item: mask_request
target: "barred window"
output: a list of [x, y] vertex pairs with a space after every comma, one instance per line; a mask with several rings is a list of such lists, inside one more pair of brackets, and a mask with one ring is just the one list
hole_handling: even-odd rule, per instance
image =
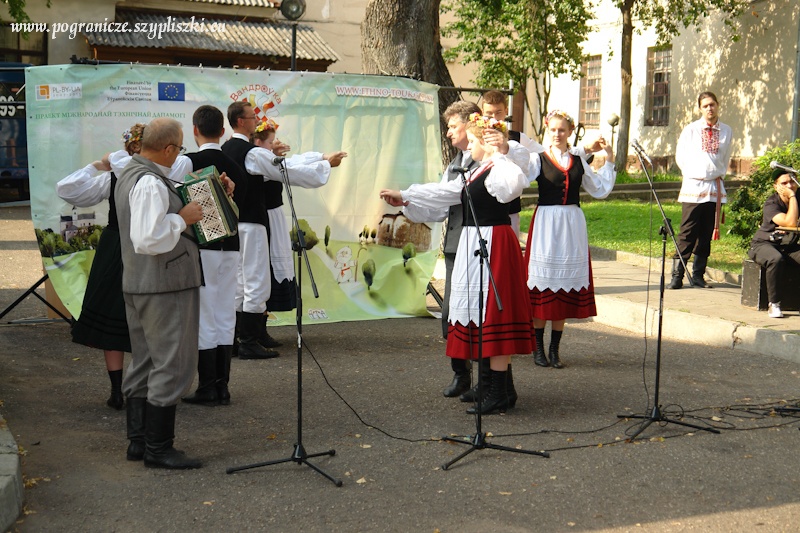
[[47, 63], [47, 41], [45, 38], [46, 33], [36, 32], [31, 32], [27, 34], [27, 38], [24, 38], [20, 32], [14, 32], [9, 24], [4, 24], [0, 26], [0, 61], [5, 62], [13, 62], [26, 63], [34, 65], [43, 65]]
[[598, 55], [589, 57], [582, 65], [581, 70], [579, 122], [584, 124], [586, 128], [598, 128], [599, 126], [601, 95], [601, 84], [602, 56]]
[[649, 48], [647, 58], [646, 114], [645, 123], [649, 126], [668, 126], [669, 118], [670, 92], [670, 78], [672, 58], [672, 47], [664, 48]]

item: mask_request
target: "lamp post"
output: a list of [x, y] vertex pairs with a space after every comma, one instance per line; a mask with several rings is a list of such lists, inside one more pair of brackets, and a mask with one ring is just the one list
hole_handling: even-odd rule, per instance
[[297, 20], [301, 18], [305, 12], [306, 6], [305, 0], [282, 0], [280, 7], [280, 11], [282, 15], [292, 23], [291, 65], [290, 70], [292, 71], [296, 71], [296, 59], [297, 37]]
[[612, 131], [611, 138], [611, 147], [613, 150], [614, 144], [614, 140], [615, 128], [619, 125], [620, 117], [616, 114], [612, 114], [610, 118], [609, 118], [607, 122], [611, 127]]

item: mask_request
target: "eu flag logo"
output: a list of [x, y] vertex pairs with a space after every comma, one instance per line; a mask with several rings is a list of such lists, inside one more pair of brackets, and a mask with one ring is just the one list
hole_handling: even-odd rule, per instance
[[159, 82], [158, 85], [158, 100], [179, 101], [185, 101], [185, 83]]

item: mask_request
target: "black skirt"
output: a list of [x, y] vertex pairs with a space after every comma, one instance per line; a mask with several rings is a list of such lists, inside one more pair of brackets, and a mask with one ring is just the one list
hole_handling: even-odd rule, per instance
[[119, 228], [107, 226], [102, 233], [91, 269], [80, 316], [72, 329], [72, 340], [77, 343], [98, 349], [130, 352], [131, 348], [122, 289], [122, 264]]

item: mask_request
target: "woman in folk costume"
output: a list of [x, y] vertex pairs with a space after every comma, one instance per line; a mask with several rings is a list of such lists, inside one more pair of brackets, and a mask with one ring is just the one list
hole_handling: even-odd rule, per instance
[[[510, 355], [527, 353], [533, 348], [529, 306], [525, 294], [525, 269], [520, 247], [510, 222], [508, 202], [518, 197], [528, 182], [519, 167], [484, 141], [484, 132], [489, 128], [499, 131], [507, 138], [507, 129], [504, 123], [474, 113], [467, 126], [468, 147], [474, 160], [482, 163], [467, 176], [467, 186], [475, 208], [476, 221], [469, 209], [463, 182], [459, 179], [441, 183], [416, 184], [403, 191], [382, 190], [380, 196], [393, 206], [409, 206], [408, 213], [413, 221], [415, 209], [425, 220], [436, 219], [422, 214], [422, 210], [446, 210], [452, 205], [461, 204], [464, 224], [455, 258], [452, 281], [446, 356], [462, 359], [478, 359], [479, 353], [480, 257], [474, 253], [479, 247], [478, 225], [485, 240], [496, 288], [503, 307], [502, 313], [498, 308], [494, 290], [487, 272], [483, 272], [483, 338], [482, 355], [487, 359], [491, 370], [487, 393], [477, 406], [482, 414], [502, 412], [515, 405], [517, 398], [510, 372]], [[474, 414], [477, 407], [471, 407], [467, 413]]]
[[[121, 390], [123, 374], [124, 352], [131, 352], [131, 347], [122, 292], [122, 264], [119, 231], [114, 200], [114, 189], [116, 180], [107, 159], [92, 163], [60, 180], [57, 185], [57, 194], [66, 202], [77, 207], [91, 207], [105, 200], [109, 201], [108, 223], [101, 234], [87, 283], [80, 316], [72, 328], [72, 340], [77, 343], [103, 350], [107, 369], [111, 384], [111, 394], [106, 403], [110, 407], [120, 410], [124, 407], [124, 398]], [[122, 135], [126, 151], [130, 156], [140, 151], [144, 124], [136, 124]]]
[[[594, 198], [606, 198], [613, 188], [616, 176], [613, 164], [612, 148], [601, 138], [597, 145], [606, 152], [606, 163], [596, 174], [583, 159], [569, 152], [568, 138], [572, 135], [575, 125], [573, 120], [566, 112], [555, 110], [547, 114], [546, 125], [553, 144], [543, 154], [532, 154], [533, 175], [538, 183], [539, 200], [530, 226], [526, 251], [531, 308], [537, 345], [534, 355], [535, 364], [563, 368], [559, 355], [559, 344], [567, 318], [585, 318], [597, 315], [596, 311], [586, 223], [579, 197], [581, 187]], [[552, 333], [548, 356], [544, 350], [544, 330], [547, 321], [551, 321]]]

